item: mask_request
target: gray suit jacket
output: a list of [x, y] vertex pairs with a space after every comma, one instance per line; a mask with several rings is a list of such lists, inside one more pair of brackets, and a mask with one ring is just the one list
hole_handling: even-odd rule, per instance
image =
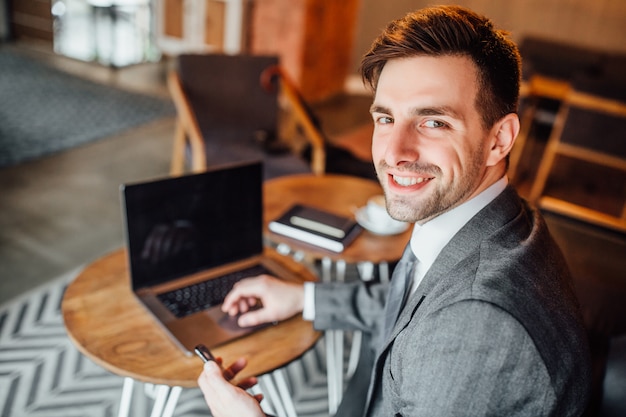
[[[368, 367], [371, 372], [366, 398], [344, 397], [341, 416], [562, 416], [578, 416], [585, 410], [590, 388], [590, 362], [587, 342], [567, 267], [540, 214], [530, 209], [509, 186], [505, 191], [467, 223], [442, 251], [416, 291], [408, 301], [388, 339], [377, 341], [377, 351]], [[377, 335], [381, 330], [386, 287], [380, 284], [335, 284], [316, 285], [316, 329], [359, 329]]]

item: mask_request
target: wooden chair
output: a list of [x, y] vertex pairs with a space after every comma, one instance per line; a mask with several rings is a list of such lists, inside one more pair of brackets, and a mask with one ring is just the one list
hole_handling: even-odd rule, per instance
[[[550, 137], [547, 144], [530, 191], [529, 200], [535, 202], [542, 208], [601, 226], [626, 231], [626, 184], [624, 180], [626, 172], [626, 87], [610, 82], [584, 77], [572, 81], [572, 87], [565, 97], [559, 111]], [[571, 173], [564, 181], [567, 191], [558, 197], [546, 194], [547, 183], [554, 177], [556, 172], [569, 162]], [[604, 193], [594, 195], [585, 189], [576, 191], [581, 195], [574, 201], [573, 186], [588, 180], [595, 172], [599, 172], [595, 179], [605, 186]], [[598, 201], [616, 200], [617, 207], [611, 212], [606, 212], [606, 207], [599, 208]], [[605, 173], [616, 173], [615, 179], [609, 179]], [[608, 184], [615, 187], [607, 191]]]
[[204, 171], [209, 164], [219, 164], [254, 159], [264, 161], [264, 178], [268, 179], [284, 175], [309, 172], [319, 175], [327, 172], [375, 178], [372, 162], [358, 158], [349, 146], [331, 144], [325, 136], [319, 122], [297, 88], [280, 66], [278, 58], [274, 56], [201, 54], [185, 54], [178, 57], [177, 68], [168, 74], [168, 87], [178, 113], [171, 169], [171, 175], [180, 175], [187, 169], [193, 172]]
[[[178, 68], [168, 74], [168, 87], [178, 113], [171, 169], [171, 174], [180, 175], [185, 171], [187, 158], [189, 162], [188, 167], [192, 172], [204, 171], [209, 164], [237, 162], [252, 159], [264, 160], [265, 178], [294, 173], [313, 172], [321, 175], [325, 170], [324, 138], [295, 98], [298, 94], [278, 65], [278, 58], [270, 56], [229, 55], [207, 54], [185, 54], [178, 57]], [[291, 144], [279, 138], [279, 118], [282, 111], [287, 111], [304, 133], [311, 147], [311, 161], [307, 161], [291, 148]]]

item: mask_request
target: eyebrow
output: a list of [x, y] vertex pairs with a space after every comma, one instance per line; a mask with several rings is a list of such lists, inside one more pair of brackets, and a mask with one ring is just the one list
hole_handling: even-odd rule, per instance
[[388, 114], [390, 113], [389, 109], [388, 109], [385, 107], [373, 104], [372, 103], [369, 110], [370, 114], [375, 113], [384, 113]]
[[[415, 108], [410, 111], [413, 116], [449, 116], [456, 119], [463, 119], [452, 107], [448, 106], [435, 106], [433, 107], [423, 107]], [[379, 105], [373, 104], [370, 108], [370, 113], [377, 113], [392, 114], [391, 110], [386, 107]]]

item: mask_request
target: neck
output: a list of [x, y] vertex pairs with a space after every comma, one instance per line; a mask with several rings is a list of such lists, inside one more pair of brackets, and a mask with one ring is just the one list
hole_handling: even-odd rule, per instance
[[488, 166], [485, 171], [478, 184], [474, 191], [467, 197], [465, 201], [469, 200], [473, 198], [478, 195], [498, 181], [506, 175], [506, 165], [505, 161], [500, 161], [499, 163], [493, 166]]

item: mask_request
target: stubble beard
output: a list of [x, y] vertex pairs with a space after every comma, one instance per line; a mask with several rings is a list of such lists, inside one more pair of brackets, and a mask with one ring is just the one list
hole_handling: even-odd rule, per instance
[[[423, 223], [442, 214], [459, 205], [476, 189], [480, 176], [480, 172], [483, 166], [483, 162], [479, 157], [475, 157], [462, 177], [459, 182], [447, 185], [442, 183], [443, 176], [440, 168], [434, 165], [429, 165], [414, 163], [405, 166], [403, 170], [407, 172], [413, 172], [434, 177], [426, 185], [429, 189], [427, 194], [423, 196], [403, 195], [392, 194], [389, 190], [385, 181], [381, 181], [385, 197], [387, 211], [392, 218], [400, 221], [414, 223]], [[385, 173], [388, 165], [382, 160], [378, 165], [378, 175], [380, 180], [382, 175], [386, 179], [387, 175]], [[481, 150], [478, 150], [475, 155], [482, 155]]]

